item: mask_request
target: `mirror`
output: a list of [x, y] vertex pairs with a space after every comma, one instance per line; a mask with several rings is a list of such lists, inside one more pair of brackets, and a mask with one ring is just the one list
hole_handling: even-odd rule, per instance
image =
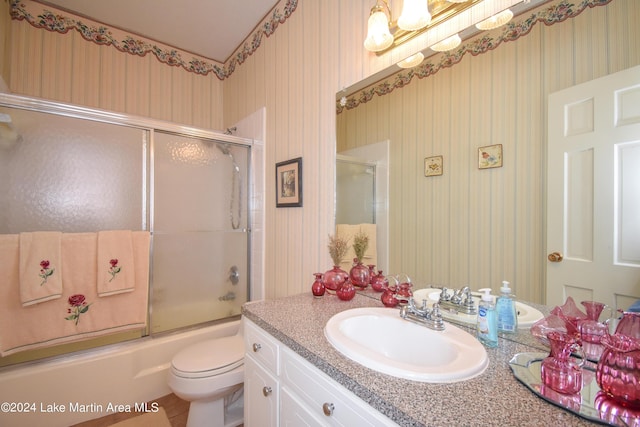
[[[556, 88], [567, 86], [562, 70], [551, 65], [571, 43], [560, 38], [560, 25], [549, 30], [539, 22], [533, 32], [481, 52], [457, 57], [455, 53], [431, 55], [418, 68], [411, 70], [389, 69], [396, 73], [365, 88], [348, 89], [337, 94], [336, 99], [347, 96], [345, 109], [338, 104], [337, 131], [337, 154], [389, 139], [389, 197], [387, 201], [389, 221], [389, 273], [410, 275], [417, 289], [431, 285], [458, 288], [468, 284], [473, 290], [490, 286], [496, 295], [502, 279], [510, 281], [519, 300], [537, 303], [545, 303], [546, 248], [545, 243], [546, 170], [546, 96]], [[442, 174], [429, 176], [425, 170], [426, 159], [442, 156]], [[497, 152], [498, 145], [503, 158], [500, 167], [487, 167], [482, 154]], [[486, 36], [496, 38], [502, 34], [502, 29], [464, 39], [462, 47]], [[522, 25], [532, 14], [518, 14], [515, 10], [514, 26]], [[577, 40], [588, 30], [583, 22], [573, 37]], [[545, 13], [545, 7], [538, 3], [536, 13]], [[601, 39], [613, 37], [602, 29]], [[578, 50], [575, 41], [570, 48]], [[545, 43], [540, 42], [544, 30]]]

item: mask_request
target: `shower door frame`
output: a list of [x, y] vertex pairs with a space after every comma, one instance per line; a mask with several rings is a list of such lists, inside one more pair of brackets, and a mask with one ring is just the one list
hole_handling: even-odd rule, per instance
[[[246, 188], [246, 196], [242, 198], [247, 202], [247, 301], [251, 300], [253, 291], [251, 270], [252, 236], [251, 232], [254, 221], [253, 215], [254, 207], [250, 206], [249, 202], [252, 198], [253, 182], [255, 178], [251, 168], [254, 140], [226, 134], [221, 131], [216, 131], [144, 117], [52, 101], [36, 98], [0, 92], [0, 106], [51, 114], [121, 126], [136, 128], [147, 133], [149, 151], [146, 155], [147, 165], [152, 170], [146, 170], [143, 192], [145, 196], [141, 221], [141, 228], [151, 232], [153, 241], [153, 207], [154, 199], [152, 166], [153, 162], [154, 132], [159, 131], [192, 138], [199, 138], [248, 147], [248, 181]], [[150, 267], [149, 303], [147, 309], [147, 326], [138, 339], [143, 339], [152, 335], [150, 326], [151, 304], [151, 299], [153, 291], [153, 280]], [[153, 336], [161, 335], [195, 327], [205, 326], [230, 320], [224, 318], [155, 334]], [[153, 243], [151, 248], [153, 252]]]

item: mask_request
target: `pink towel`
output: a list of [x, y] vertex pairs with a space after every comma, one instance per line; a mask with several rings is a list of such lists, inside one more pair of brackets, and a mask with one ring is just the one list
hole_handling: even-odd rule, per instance
[[19, 271], [20, 289], [20, 297], [22, 306], [29, 306], [62, 297], [61, 232], [29, 232], [19, 234], [19, 243], [20, 265]]
[[98, 232], [97, 265], [97, 283], [98, 295], [101, 297], [114, 295], [133, 291], [135, 279], [134, 274], [134, 264], [132, 240], [132, 234], [130, 230], [114, 230], [112, 231], [102, 231]]
[[98, 298], [96, 278], [97, 233], [63, 233], [62, 238], [62, 264], [64, 287], [63, 297], [45, 304], [22, 307], [20, 303], [20, 292], [18, 284], [19, 270], [18, 235], [0, 235], [0, 272], [4, 285], [0, 287], [0, 355], [4, 356], [27, 350], [51, 346], [126, 331], [146, 328], [148, 312], [149, 252], [150, 234], [145, 231], [133, 231], [132, 235], [135, 266], [134, 278], [136, 286], [132, 292], [105, 298]]

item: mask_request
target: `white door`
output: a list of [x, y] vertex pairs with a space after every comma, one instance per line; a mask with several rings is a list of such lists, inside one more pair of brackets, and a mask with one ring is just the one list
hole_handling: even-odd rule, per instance
[[623, 71], [554, 93], [549, 96], [548, 151], [547, 262], [547, 304], [551, 306], [561, 305], [570, 295], [581, 309], [580, 301], [595, 300], [608, 304], [614, 309], [626, 309], [640, 297], [640, 66]]

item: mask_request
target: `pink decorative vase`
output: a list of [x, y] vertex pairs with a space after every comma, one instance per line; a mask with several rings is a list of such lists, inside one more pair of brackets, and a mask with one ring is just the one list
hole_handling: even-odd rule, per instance
[[622, 312], [623, 316], [619, 321], [615, 331], [616, 334], [622, 334], [627, 336], [633, 338], [640, 340], [640, 312]]
[[596, 381], [601, 390], [616, 400], [625, 407], [640, 409], [640, 340], [617, 332], [613, 335], [606, 334], [602, 337], [601, 342], [605, 347], [596, 369]]
[[[602, 303], [594, 301], [582, 301], [581, 304], [585, 307], [587, 315], [587, 319], [582, 319], [578, 321], [578, 329], [582, 342], [583, 349], [587, 358], [597, 361], [600, 357], [604, 349], [601, 343], [601, 339], [608, 331], [607, 323], [599, 322], [600, 315], [608, 306]], [[613, 312], [610, 308], [609, 318]]]
[[327, 291], [331, 293], [337, 291], [348, 278], [349, 277], [348, 273], [343, 270], [338, 266], [334, 266], [333, 269], [329, 270], [324, 274], [323, 278], [323, 282]]
[[582, 387], [582, 370], [583, 358], [578, 363], [571, 356], [572, 352], [582, 352], [576, 337], [562, 332], [553, 331], [546, 334], [551, 346], [550, 355], [541, 362], [541, 379], [544, 385], [562, 394], [574, 394], [579, 392]]
[[370, 283], [373, 290], [377, 292], [383, 292], [388, 286], [388, 281], [383, 274], [382, 270], [379, 270], [378, 273], [371, 278]]
[[323, 277], [322, 273], [314, 273], [315, 279], [314, 283], [312, 285], [312, 294], [316, 297], [320, 297], [324, 295], [326, 290], [325, 286], [323, 282]]
[[348, 301], [354, 298], [356, 292], [355, 288], [352, 283], [348, 278], [336, 292], [336, 294], [340, 300]]
[[354, 258], [354, 264], [349, 273], [349, 277], [354, 286], [360, 288], [365, 289], [369, 284], [370, 277], [369, 268], [361, 263], [357, 258]]
[[369, 274], [369, 285], [371, 285], [371, 283], [376, 273], [375, 269], [375, 265], [371, 264], [369, 266], [368, 264]]
[[398, 299], [396, 297], [395, 287], [390, 287], [386, 289], [382, 293], [381, 297], [381, 301], [385, 307], [396, 307], [399, 303]]

